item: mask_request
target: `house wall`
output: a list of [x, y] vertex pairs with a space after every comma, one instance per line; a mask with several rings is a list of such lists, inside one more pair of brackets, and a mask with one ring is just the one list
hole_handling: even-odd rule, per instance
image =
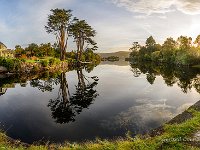
[[0, 57], [14, 57], [14, 53], [13, 55], [12, 51], [8, 50], [6, 46], [2, 44], [0, 44]]

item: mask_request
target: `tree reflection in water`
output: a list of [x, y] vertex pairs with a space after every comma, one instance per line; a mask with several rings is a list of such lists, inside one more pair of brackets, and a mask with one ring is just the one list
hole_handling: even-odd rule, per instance
[[[87, 77], [83, 74], [82, 69], [77, 69], [78, 83], [76, 86], [75, 94], [74, 92], [71, 96], [70, 94], [67, 81], [65, 74], [66, 73], [61, 73], [60, 80], [60, 88], [58, 94], [58, 96], [55, 100], [51, 99], [49, 102], [48, 107], [50, 107], [52, 112], [52, 116], [56, 121], [56, 122], [61, 124], [70, 122], [74, 122], [75, 120], [76, 115], [81, 113], [84, 108], [88, 108], [92, 103], [98, 95], [97, 91], [94, 89], [98, 83], [97, 84], [98, 79], [99, 78], [95, 76], [93, 77]], [[93, 81], [91, 83], [89, 79]]]
[[[52, 92], [53, 90], [54, 85], [60, 85], [57, 98], [56, 99], [52, 99], [49, 101], [48, 108], [49, 106], [52, 112], [52, 118], [54, 118], [56, 122], [61, 124], [70, 122], [74, 122], [75, 120], [76, 115], [80, 114], [84, 108], [88, 108], [93, 102], [98, 95], [97, 90], [96, 92], [95, 88], [97, 85], [98, 80], [99, 80], [97, 76], [89, 77], [85, 76], [83, 73], [83, 68], [79, 67], [77, 70], [78, 83], [75, 87], [75, 92], [70, 94], [68, 85], [65, 73], [53, 73], [45, 72], [40, 74], [34, 75], [22, 75], [4, 76], [0, 76], [0, 96], [4, 95], [6, 92], [8, 87], [9, 88], [15, 88], [15, 85], [19, 83], [22, 87], [26, 87], [27, 83], [27, 81], [30, 81], [30, 86], [33, 87], [37, 88], [41, 91], [43, 92], [47, 91]], [[93, 65], [89, 65], [91, 66], [86, 66], [84, 67], [85, 69], [88, 73], [92, 71], [95, 66]]]
[[131, 70], [133, 73], [135, 77], [139, 77], [142, 74], [146, 74], [146, 78], [147, 80], [150, 84], [154, 84], [154, 82], [156, 78], [156, 76], [162, 76], [164, 81], [167, 86], [172, 86], [175, 84], [177, 84], [181, 89], [184, 93], [186, 93], [192, 89], [194, 87], [199, 94], [200, 92], [200, 69], [186, 66], [184, 67], [185, 66], [178, 67], [178, 66], [163, 64], [165, 65], [160, 65], [153, 63], [149, 63], [141, 62], [137, 64], [133, 63], [131, 63]]

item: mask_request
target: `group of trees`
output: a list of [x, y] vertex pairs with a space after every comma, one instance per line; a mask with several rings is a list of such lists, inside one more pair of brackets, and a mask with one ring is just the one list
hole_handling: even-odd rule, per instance
[[58, 52], [56, 46], [57, 45], [51, 45], [51, 43], [42, 44], [38, 45], [34, 43], [32, 43], [27, 46], [28, 47], [23, 48], [19, 45], [16, 45], [15, 48], [15, 55], [17, 58], [26, 57], [30, 58], [31, 57], [58, 57]]
[[61, 60], [65, 60], [66, 54], [66, 50], [68, 46], [68, 41], [69, 37], [73, 37], [73, 39], [76, 44], [77, 49], [76, 52], [76, 57], [77, 61], [81, 61], [82, 57], [84, 51], [91, 50], [96, 50], [97, 48], [97, 43], [92, 38], [96, 35], [96, 31], [84, 20], [80, 20], [75, 17], [73, 19], [72, 15], [71, 10], [59, 9], [52, 9], [51, 12], [53, 13], [48, 16], [48, 21], [46, 26], [45, 26], [47, 33], [51, 33], [55, 35], [56, 37], [58, 48], [60, 51], [60, 58]]
[[[55, 35], [56, 37], [56, 41], [53, 45], [50, 43], [46, 43], [38, 45], [34, 43], [29, 44], [27, 47], [23, 48], [19, 45], [16, 45], [15, 50], [15, 56], [18, 58], [22, 58], [43, 57], [55, 57], [60, 58], [60, 60], [72, 59], [78, 61], [78, 62], [87, 61], [100, 61], [100, 56], [94, 53], [94, 52], [98, 47], [97, 48], [97, 43], [92, 38], [96, 35], [96, 31], [84, 20], [80, 20], [72, 16], [71, 10], [59, 9], [52, 9], [51, 12], [52, 12], [48, 17], [48, 21], [46, 26], [45, 27], [47, 33], [51, 33]], [[66, 51], [68, 47], [68, 41], [71, 36], [76, 44], [77, 49], [70, 52], [66, 52]]]
[[134, 42], [131, 48], [130, 49], [131, 51], [130, 56], [131, 60], [136, 62], [141, 61], [153, 61], [159, 63], [165, 63], [179, 65], [192, 65], [200, 63], [200, 34], [193, 43], [191, 37], [183, 36], [177, 37], [179, 38], [175, 41], [172, 37], [166, 39], [162, 45], [156, 43], [156, 42], [152, 36], [151, 36], [146, 40], [146, 44], [145, 46], [141, 46], [138, 42]]
[[104, 61], [119, 61], [119, 57], [115, 56], [108, 56], [110, 57], [105, 57], [100, 60]]
[[[32, 59], [44, 57], [51, 57], [58, 58], [60, 57], [60, 53], [55, 43], [53, 46], [51, 43], [42, 44], [38, 45], [36, 43], [32, 43], [27, 46], [28, 47], [23, 48], [19, 45], [16, 45], [15, 48], [15, 57], [17, 58], [21, 58], [25, 59], [27, 58]], [[100, 56], [97, 54], [91, 49], [87, 49], [87, 50], [82, 52], [81, 57], [81, 61], [94, 62], [98, 64], [101, 60]], [[67, 60], [72, 61], [76, 61], [77, 59], [77, 51], [72, 51], [70, 52], [66, 52], [65, 55], [67, 59]]]
[[[81, 55], [81, 61], [86, 62], [92, 62], [94, 64], [99, 64], [101, 60], [101, 59], [100, 55], [99, 55], [95, 53], [94, 52], [93, 50], [89, 49], [88, 50], [83, 52]], [[66, 56], [68, 59], [69, 60], [73, 61], [77, 61], [77, 53], [76, 51], [72, 51], [70, 52], [66, 52]]]

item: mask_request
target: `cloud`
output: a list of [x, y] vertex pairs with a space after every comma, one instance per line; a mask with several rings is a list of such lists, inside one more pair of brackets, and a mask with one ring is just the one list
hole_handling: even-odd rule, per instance
[[125, 129], [129, 129], [131, 131], [136, 134], [140, 134], [144, 132], [148, 132], [150, 130], [149, 129], [157, 127], [174, 117], [174, 115], [171, 111], [175, 108], [170, 106], [161, 104], [148, 104], [149, 102], [149, 100], [142, 99], [141, 103], [142, 102], [147, 103], [142, 105], [134, 106], [130, 107], [129, 109], [121, 112], [115, 116], [114, 117], [110, 117], [109, 119], [101, 121], [101, 126], [105, 128], [107, 128], [111, 130]]
[[[176, 38], [180, 35], [186, 35], [194, 37], [200, 33], [198, 29], [200, 22], [197, 15], [192, 16], [184, 14], [198, 14], [199, 12], [198, 8], [200, 2], [193, 0], [188, 1], [186, 0], [153, 0], [149, 1], [145, 0], [102, 0], [104, 1], [96, 0], [57, 0], [49, 2], [49, 0], [21, 0], [17, 1], [13, 0], [8, 1], [2, 0], [0, 7], [0, 41], [6, 44], [10, 48], [14, 48], [14, 46], [18, 44], [24, 46], [33, 42], [38, 44], [55, 41], [55, 37], [51, 34], [47, 34], [44, 27], [47, 21], [47, 17], [50, 12], [50, 9], [59, 8], [72, 9], [75, 16], [81, 19], [85, 19], [97, 32], [95, 39], [98, 44], [99, 51], [109, 51], [107, 52], [122, 50], [128, 50], [133, 41], [137, 41], [141, 44], [144, 44], [147, 37], [153, 35], [157, 42], [162, 43], [165, 38], [172, 36]], [[71, 41], [69, 41], [69, 50], [73, 49], [76, 45]], [[118, 8], [123, 7], [132, 12], [137, 12], [133, 14]], [[110, 2], [116, 3], [117, 7]], [[175, 11], [171, 13], [167, 13], [167, 12]]]
[[196, 14], [200, 14], [200, 8], [199, 10], [200, 5], [200, 1], [198, 0], [179, 0], [177, 1], [177, 5], [176, 5], [178, 10], [186, 14], [190, 14], [194, 15]]
[[119, 7], [123, 7], [127, 9], [128, 11], [136, 13], [140, 13], [148, 15], [155, 14], [163, 14], [177, 10], [182, 12], [182, 13], [194, 15], [196, 14], [200, 14], [200, 8], [199, 10], [200, 5], [200, 1], [198, 0], [150, 0], [152, 1], [146, 0], [113, 0], [111, 1]]
[[4, 38], [0, 39], [0, 40], [6, 44], [9, 48], [14, 48], [15, 45], [19, 44], [23, 46], [27, 46], [29, 44], [33, 42], [39, 44], [45, 42], [52, 42], [56, 39], [51, 35], [48, 35], [45, 30], [44, 27], [46, 25], [47, 19], [48, 14], [50, 14], [50, 10], [58, 7], [61, 8], [66, 7], [64, 6], [68, 4], [72, 1], [70, 0], [58, 0], [49, 2], [48, 0], [32, 0], [26, 1], [27, 0], [22, 0], [18, 2], [15, 2], [15, 7], [11, 6], [13, 11], [9, 11], [5, 10], [3, 13], [5, 14], [8, 13], [8, 18], [4, 16], [1, 20], [0, 25], [0, 35]]

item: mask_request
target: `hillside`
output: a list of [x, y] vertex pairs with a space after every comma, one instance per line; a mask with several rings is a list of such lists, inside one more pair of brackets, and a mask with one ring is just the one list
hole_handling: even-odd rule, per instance
[[120, 57], [118, 58], [121, 60], [125, 60], [125, 58], [129, 57], [130, 52], [128, 51], [118, 51], [120, 52], [106, 53], [98, 53], [102, 58], [106, 58], [112, 56]]

